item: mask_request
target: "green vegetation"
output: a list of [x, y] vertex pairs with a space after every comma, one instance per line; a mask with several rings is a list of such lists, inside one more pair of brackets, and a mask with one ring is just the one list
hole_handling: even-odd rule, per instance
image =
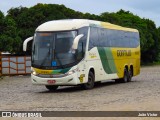
[[[67, 8], [63, 5], [49, 4], [38, 4], [30, 8], [22, 7], [15, 8], [11, 8], [6, 16], [0, 11], [0, 51], [8, 51], [12, 53], [24, 54], [23, 53], [22, 48], [22, 44], [25, 39], [33, 35], [36, 28], [37, 27], [41, 24], [47, 21], [53, 20], [64, 19], [87, 19], [98, 20], [108, 22], [126, 27], [129, 27], [138, 29], [140, 33], [141, 43], [141, 59], [143, 63], [152, 63], [159, 62], [160, 60], [160, 27], [156, 29], [156, 26], [154, 22], [148, 19], [140, 18], [139, 16], [135, 15], [128, 11], [121, 10], [116, 13], [110, 13], [106, 12], [101, 14], [102, 15], [96, 15], [88, 13], [83, 13], [75, 11], [71, 9]], [[30, 43], [29, 48], [27, 54], [31, 54], [31, 49], [32, 43]]]

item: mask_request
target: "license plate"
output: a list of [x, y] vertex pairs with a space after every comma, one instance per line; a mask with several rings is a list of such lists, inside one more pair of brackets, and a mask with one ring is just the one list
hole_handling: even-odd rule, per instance
[[48, 80], [48, 82], [47, 80], [48, 84], [55, 84], [57, 82], [54, 80]]

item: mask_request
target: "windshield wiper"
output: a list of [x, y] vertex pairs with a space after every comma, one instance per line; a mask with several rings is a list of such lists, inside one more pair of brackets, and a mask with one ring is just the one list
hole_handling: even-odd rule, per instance
[[48, 58], [48, 57], [50, 54], [50, 48], [49, 50], [42, 62], [40, 66], [41, 69], [43, 66], [43, 65]]
[[61, 68], [64, 69], [63, 65], [62, 65], [61, 61], [55, 52], [55, 57], [56, 57], [59, 63]]

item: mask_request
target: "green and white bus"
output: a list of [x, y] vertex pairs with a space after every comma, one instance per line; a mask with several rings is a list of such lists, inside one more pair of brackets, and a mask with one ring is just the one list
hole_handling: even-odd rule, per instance
[[38, 27], [35, 32], [34, 36], [29, 38], [24, 41], [23, 46], [24, 51], [26, 51], [28, 42], [33, 40], [32, 50], [31, 69], [31, 79], [33, 84], [38, 85], [45, 85], [47, 89], [52, 90], [56, 90], [60, 86], [64, 86], [81, 85], [85, 89], [92, 89], [96, 83], [105, 80], [113, 80], [123, 82], [130, 82], [132, 77], [138, 75], [140, 72], [140, 43], [139, 32], [135, 29], [127, 28], [112, 24], [104, 22], [90, 20], [80, 19], [70, 19], [68, 20], [60, 20], [50, 21], [43, 24]]

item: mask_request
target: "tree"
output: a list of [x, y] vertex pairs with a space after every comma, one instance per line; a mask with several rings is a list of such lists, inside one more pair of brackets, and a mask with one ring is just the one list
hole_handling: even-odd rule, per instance
[[0, 19], [1, 17], [0, 26], [1, 30], [0, 39], [0, 51], [7, 51], [13, 53], [19, 52], [20, 51], [19, 47], [21, 46], [22, 42], [19, 36], [18, 37], [18, 33], [15, 21], [12, 18], [8, 17], [4, 17], [0, 12]]
[[3, 27], [4, 19], [4, 15], [0, 10], [0, 36], [2, 33], [4, 28]]
[[101, 20], [108, 21], [111, 23], [120, 25], [126, 27], [134, 28], [138, 30], [139, 30], [140, 35], [141, 51], [141, 55], [142, 62], [153, 62], [159, 60], [159, 54], [156, 53], [160, 53], [159, 47], [160, 41], [158, 41], [159, 37], [158, 36], [158, 32], [154, 22], [148, 19], [143, 19], [138, 16], [134, 15], [131, 12], [127, 11], [121, 10], [116, 13], [110, 13], [106, 12], [101, 14]]
[[[140, 35], [141, 51], [141, 58], [142, 62], [149, 62], [160, 61], [160, 28], [156, 28], [155, 23], [152, 21], [148, 19], [141, 18], [138, 16], [128, 11], [120, 10], [118, 12], [114, 13], [105, 12], [99, 15], [89, 14], [91, 13], [83, 13], [76, 11], [73, 10], [64, 6], [65, 5], [47, 4], [40, 4], [40, 3], [30, 8], [22, 7], [22, 6], [15, 8], [11, 8], [6, 16], [5, 17], [1, 11], [0, 12], [0, 49], [4, 51], [9, 51], [9, 52], [22, 54], [23, 53], [22, 48], [22, 44], [25, 39], [29, 37], [34, 35], [35, 29], [41, 24], [45, 22], [53, 20], [66, 19], [85, 19], [98, 20], [106, 22], [108, 22], [126, 27], [134, 28], [138, 30]], [[29, 46], [29, 50], [27, 54], [31, 54], [31, 49], [32, 43], [30, 43]]]

